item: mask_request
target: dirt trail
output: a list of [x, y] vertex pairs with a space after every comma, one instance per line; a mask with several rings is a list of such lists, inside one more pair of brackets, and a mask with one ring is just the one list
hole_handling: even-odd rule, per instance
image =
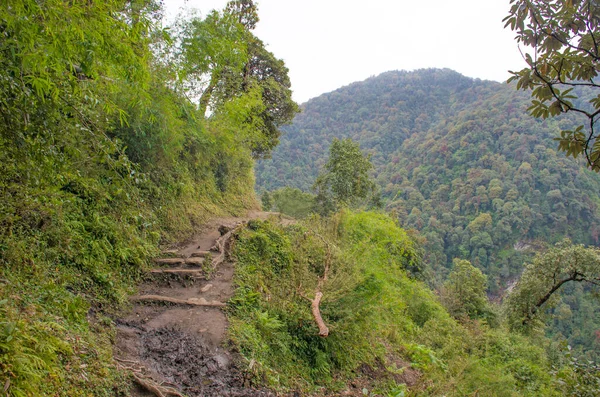
[[[227, 259], [207, 273], [205, 258], [210, 255], [213, 262], [220, 254], [210, 250], [223, 233], [248, 219], [265, 219], [274, 214], [254, 211], [244, 218], [226, 218], [216, 219], [204, 226], [194, 238], [163, 254], [164, 259], [149, 276], [148, 280], [140, 286], [139, 294], [133, 298], [133, 309], [117, 320], [117, 329], [115, 357], [120, 366], [133, 370], [137, 383], [131, 394], [135, 397], [164, 395], [211, 396], [276, 396], [271, 392], [250, 387], [248, 380], [239, 366], [237, 356], [223, 347], [227, 326], [227, 319], [222, 307], [234, 293], [232, 284], [234, 265]], [[162, 296], [179, 303], [157, 302]], [[151, 392], [153, 387], [158, 387], [158, 391]]]

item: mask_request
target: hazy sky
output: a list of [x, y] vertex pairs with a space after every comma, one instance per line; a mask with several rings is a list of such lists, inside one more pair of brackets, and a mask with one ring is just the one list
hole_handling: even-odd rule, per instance
[[[433, 67], [453, 69], [467, 76], [504, 82], [509, 77], [508, 70], [520, 70], [524, 65], [512, 31], [503, 28], [502, 19], [508, 14], [509, 0], [429, 0], [425, 1], [389, 0], [358, 1], [354, 0], [258, 0], [260, 22], [254, 32], [278, 58], [282, 58], [289, 69], [295, 101], [302, 102], [350, 83], [391, 70], [410, 70]], [[198, 9], [202, 16], [212, 9], [222, 9], [228, 0], [164, 0], [170, 19], [184, 8]]]

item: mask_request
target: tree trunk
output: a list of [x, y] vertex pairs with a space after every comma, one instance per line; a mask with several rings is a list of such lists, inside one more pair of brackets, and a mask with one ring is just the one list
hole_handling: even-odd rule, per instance
[[199, 101], [199, 110], [203, 117], [205, 115], [213, 92], [216, 87], [219, 80], [220, 74], [216, 71], [212, 71], [211, 78], [208, 86], [203, 92]]

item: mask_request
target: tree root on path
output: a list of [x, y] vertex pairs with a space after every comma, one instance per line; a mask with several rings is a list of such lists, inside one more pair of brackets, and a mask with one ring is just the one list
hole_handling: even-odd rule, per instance
[[208, 301], [203, 298], [190, 298], [186, 300], [174, 298], [158, 295], [144, 295], [140, 296], [132, 297], [132, 300], [137, 301], [143, 301], [164, 302], [178, 304], [183, 304], [195, 306], [220, 307], [226, 306], [226, 304], [222, 302], [216, 301]]
[[228, 252], [230, 248], [232, 240], [236, 232], [245, 226], [247, 222], [242, 222], [227, 232], [217, 239], [215, 243], [210, 250], [218, 252], [218, 254], [212, 261], [214, 269], [227, 259]]
[[[118, 359], [116, 356], [117, 366], [120, 370], [126, 370], [130, 372], [135, 382], [146, 390], [152, 393], [157, 397], [166, 397], [170, 396], [181, 397], [186, 397], [174, 388], [165, 386], [164, 385], [143, 374], [145, 368], [141, 363], [134, 361]], [[126, 366], [121, 363], [129, 363], [135, 366]]]

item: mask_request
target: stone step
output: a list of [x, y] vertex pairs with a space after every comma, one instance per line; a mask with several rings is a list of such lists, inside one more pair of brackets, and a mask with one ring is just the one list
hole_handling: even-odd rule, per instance
[[204, 257], [191, 257], [185, 259], [185, 264], [190, 265], [202, 265], [204, 262]]
[[185, 263], [185, 259], [183, 258], [156, 258], [155, 257], [154, 262], [158, 264], [173, 265], [177, 265]]

